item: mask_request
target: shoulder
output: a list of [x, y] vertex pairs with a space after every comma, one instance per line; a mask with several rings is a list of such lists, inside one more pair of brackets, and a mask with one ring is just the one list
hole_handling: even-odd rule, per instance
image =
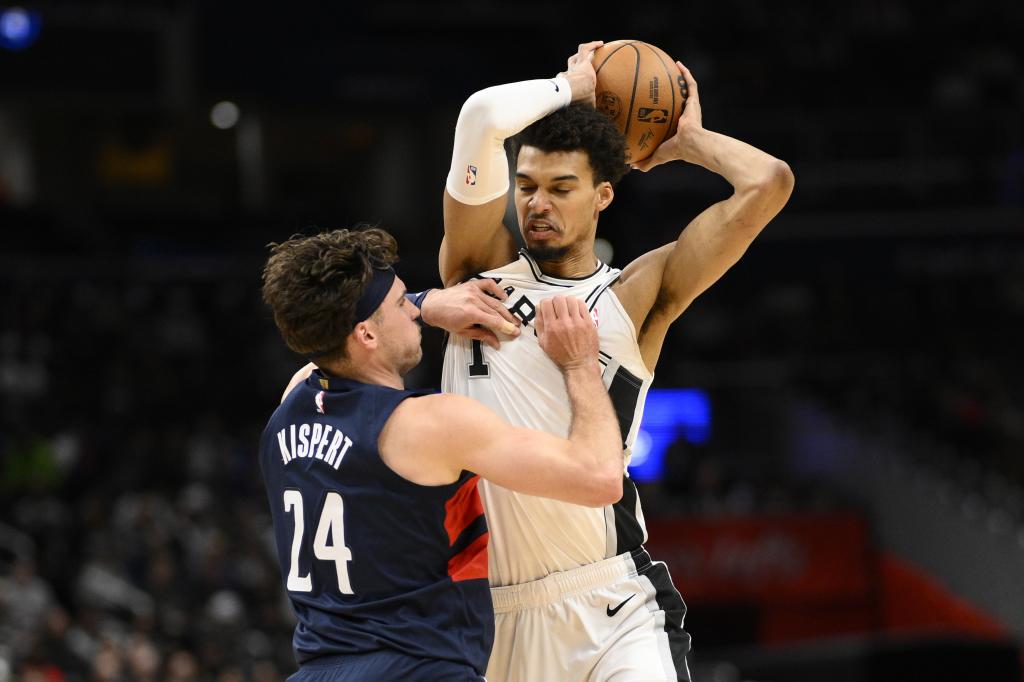
[[514, 259], [517, 246], [510, 232], [503, 223], [508, 198], [505, 194], [485, 204], [472, 205], [461, 202], [445, 190], [443, 205], [445, 235], [440, 248], [439, 263], [442, 279], [446, 286], [463, 281], [476, 272], [500, 266]]
[[622, 271], [618, 282], [618, 286], [634, 281], [642, 279], [653, 274], [657, 275], [659, 279], [663, 273], [666, 260], [674, 244], [670, 243], [656, 249], [646, 252], [629, 263]]
[[383, 438], [423, 448], [436, 446], [450, 452], [485, 445], [508, 426], [504, 420], [484, 404], [468, 397], [452, 393], [440, 393], [408, 399], [396, 408], [381, 434]]
[[316, 364], [309, 363], [293, 374], [282, 395], [281, 402], [283, 403], [293, 391], [307, 379], [316, 368]]
[[449, 278], [444, 280], [444, 285], [448, 287], [478, 279], [489, 279], [501, 280], [505, 279], [530, 281], [528, 266], [524, 264], [518, 253], [514, 253], [509, 257], [502, 257], [490, 263], [476, 263], [472, 269], [468, 268], [457, 271]]
[[457, 480], [462, 469], [462, 453], [459, 446], [465, 444], [466, 438], [455, 438], [453, 434], [459, 428], [448, 415], [458, 401], [448, 400], [453, 397], [439, 394], [421, 395], [414, 394], [407, 397], [393, 409], [380, 434], [377, 445], [384, 464], [404, 479], [419, 485], [442, 485], [451, 483]]
[[502, 433], [499, 418], [481, 404], [469, 398], [452, 394], [433, 394], [405, 399], [392, 413], [380, 435], [378, 443], [382, 458], [387, 465], [404, 477], [421, 484], [448, 483], [454, 481], [465, 467], [468, 455], [480, 454]]
[[396, 407], [388, 421], [387, 428], [406, 428], [413, 429], [421, 433], [432, 430], [445, 430], [454, 425], [460, 425], [464, 422], [472, 422], [484, 406], [473, 399], [460, 395], [448, 393], [437, 393], [426, 395], [413, 395], [404, 400]]
[[656, 303], [661, 286], [667, 258], [674, 244], [668, 244], [641, 255], [624, 268], [617, 282], [612, 285], [612, 289], [635, 326], [639, 330]]
[[529, 262], [522, 253], [517, 251], [508, 258], [502, 259], [499, 264], [495, 264], [488, 268], [480, 270], [473, 276], [477, 278], [505, 278], [532, 279]]

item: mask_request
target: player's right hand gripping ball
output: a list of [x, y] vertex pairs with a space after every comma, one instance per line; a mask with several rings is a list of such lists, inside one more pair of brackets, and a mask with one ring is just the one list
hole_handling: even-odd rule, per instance
[[595, 93], [597, 108], [610, 117], [625, 136], [627, 145], [627, 163], [635, 163], [649, 157], [659, 145], [674, 134], [686, 97], [686, 84], [673, 59], [662, 50], [650, 44], [634, 40], [619, 40], [606, 44], [595, 51], [593, 62], [597, 77]]

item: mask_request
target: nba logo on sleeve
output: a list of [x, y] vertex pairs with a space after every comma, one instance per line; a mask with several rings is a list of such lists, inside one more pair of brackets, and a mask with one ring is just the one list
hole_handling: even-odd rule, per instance
[[466, 179], [465, 181], [467, 185], [474, 186], [476, 185], [477, 167], [472, 165], [468, 165], [466, 173]]
[[598, 313], [596, 307], [590, 310], [590, 315], [595, 327], [600, 327], [600, 321]]
[[320, 391], [315, 397], [315, 403], [317, 411], [321, 414], [326, 414], [325, 410], [324, 399], [325, 395], [325, 391]]

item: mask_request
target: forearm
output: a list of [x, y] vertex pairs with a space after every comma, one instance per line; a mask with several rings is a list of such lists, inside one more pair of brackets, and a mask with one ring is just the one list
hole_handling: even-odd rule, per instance
[[597, 468], [621, 472], [623, 463], [623, 445], [617, 418], [601, 377], [599, 364], [595, 361], [586, 367], [568, 370], [563, 372], [573, 414], [569, 439], [577, 450], [592, 460], [592, 465]]
[[495, 86], [474, 93], [463, 105], [456, 126], [452, 162], [446, 185], [449, 194], [464, 204], [479, 205], [492, 201], [508, 190], [508, 168], [503, 144], [505, 140], [546, 115], [569, 104], [572, 97], [572, 86], [564, 77], [548, 80], [532, 80]]
[[699, 165], [722, 176], [738, 191], [760, 187], [773, 180], [786, 167], [782, 161], [742, 141], [716, 132], [700, 129], [693, 132], [682, 146], [681, 153], [682, 160]]
[[489, 87], [473, 94], [463, 106], [456, 129], [457, 137], [461, 128], [476, 125], [500, 141], [515, 134], [539, 119], [569, 104], [572, 97], [572, 85], [563, 75], [553, 79], [534, 79]]

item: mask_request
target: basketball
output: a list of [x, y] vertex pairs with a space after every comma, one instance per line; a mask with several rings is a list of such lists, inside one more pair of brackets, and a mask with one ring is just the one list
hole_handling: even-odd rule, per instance
[[662, 50], [650, 44], [635, 40], [617, 40], [604, 45], [595, 51], [593, 62], [597, 78], [595, 93], [597, 108], [611, 118], [627, 139], [627, 163], [634, 163], [650, 156], [660, 144], [674, 134], [686, 97], [685, 82], [672, 58]]

